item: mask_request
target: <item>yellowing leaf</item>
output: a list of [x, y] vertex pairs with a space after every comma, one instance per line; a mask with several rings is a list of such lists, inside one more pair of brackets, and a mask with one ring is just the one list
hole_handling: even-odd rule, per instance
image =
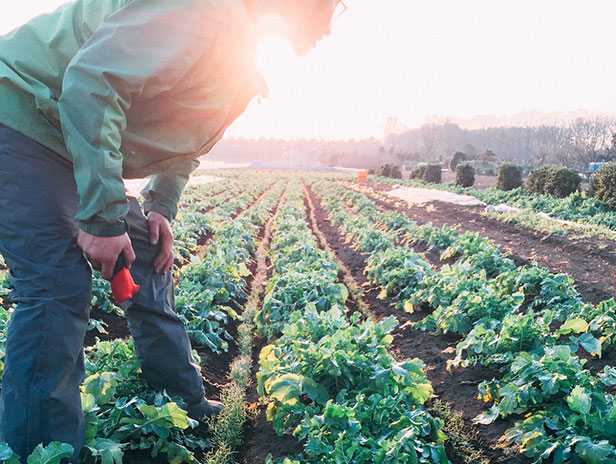
[[96, 406], [96, 400], [95, 396], [89, 393], [81, 392], [81, 397], [82, 409], [85, 413], [91, 409]]
[[241, 263], [238, 267], [238, 271], [240, 276], [242, 277], [246, 277], [251, 275], [251, 273], [247, 266], [246, 267], [245, 263]]
[[269, 403], [267, 408], [266, 411], [266, 420], [271, 422], [272, 421], [275, 414], [275, 404], [273, 403]]
[[585, 320], [578, 318], [574, 318], [576, 319], [571, 319], [565, 322], [561, 327], [558, 332], [560, 334], [567, 334], [572, 332], [575, 333], [582, 333], [587, 332], [588, 328], [588, 324]]

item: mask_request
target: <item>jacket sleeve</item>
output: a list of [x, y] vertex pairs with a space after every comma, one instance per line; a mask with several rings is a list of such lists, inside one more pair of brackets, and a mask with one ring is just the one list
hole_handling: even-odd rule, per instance
[[144, 208], [146, 212], [155, 211], [161, 214], [171, 221], [177, 215], [177, 205], [181, 194], [188, 181], [190, 173], [196, 169], [200, 164], [198, 159], [194, 160], [183, 160], [177, 163], [164, 172], [153, 176], [141, 192], [144, 199]]
[[[122, 154], [120, 150], [123, 131], [126, 127], [126, 114], [135, 99], [151, 97], [169, 89], [185, 75], [204, 53], [209, 39], [215, 33], [196, 2], [189, 0], [135, 0], [106, 19], [71, 60], [64, 76], [62, 93], [59, 100], [59, 110], [66, 146], [73, 159], [79, 202], [76, 218], [81, 229], [94, 235], [103, 236], [121, 235], [125, 230], [124, 218], [129, 209], [122, 178]], [[155, 181], [156, 190], [165, 200], [152, 202], [162, 208], [162, 204], [175, 197], [176, 188], [159, 187], [177, 181], [187, 170], [183, 167], [175, 174], [168, 174]]]

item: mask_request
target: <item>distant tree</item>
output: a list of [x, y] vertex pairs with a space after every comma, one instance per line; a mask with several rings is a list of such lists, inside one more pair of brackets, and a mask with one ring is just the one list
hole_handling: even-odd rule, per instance
[[552, 163], [558, 163], [558, 155], [562, 152], [567, 140], [567, 128], [562, 125], [555, 125], [551, 126], [545, 125], [532, 128], [533, 146], [533, 159], [535, 166], [539, 166]]
[[545, 193], [547, 193], [560, 198], [566, 197], [579, 190], [582, 179], [578, 173], [573, 169], [567, 168], [563, 166], [559, 169], [554, 169], [549, 175], [545, 185]]
[[604, 202], [613, 209], [616, 209], [616, 160], [602, 166], [592, 175], [590, 184], [589, 193], [596, 198]]
[[516, 164], [504, 162], [497, 168], [497, 182], [496, 186], [498, 189], [508, 191], [522, 186], [522, 167]]
[[442, 178], [442, 169], [440, 164], [434, 163], [426, 165], [423, 174], [423, 180], [433, 183], [440, 183]]
[[335, 152], [323, 152], [318, 158], [320, 163], [324, 165], [331, 166], [337, 166], [339, 165], [339, 161], [341, 158], [342, 154]]
[[419, 165], [412, 169], [412, 170], [409, 177], [412, 179], [423, 179], [424, 174], [426, 169], [426, 165]]
[[475, 169], [471, 164], [467, 163], [461, 163], [456, 166], [456, 171], [455, 183], [460, 186], [465, 187], [469, 187], [473, 186], [475, 179]]
[[397, 117], [389, 116], [383, 124], [382, 127], [384, 134], [384, 139], [387, 139], [390, 135], [395, 134], [399, 134], [409, 129], [406, 125], [402, 124]]
[[610, 147], [606, 150], [606, 161], [616, 160], [616, 132], [612, 132], [611, 137]]
[[456, 168], [457, 166], [460, 162], [468, 159], [468, 157], [466, 153], [460, 151], [456, 151], [449, 162], [449, 170], [452, 172], [456, 172]]
[[[595, 161], [605, 161], [616, 158], [616, 151], [608, 151], [611, 144], [611, 133], [616, 131], [616, 122], [605, 118], [584, 118], [576, 122], [524, 127], [485, 127], [481, 129], [463, 129], [457, 125], [449, 122], [431, 123], [402, 133], [390, 135], [387, 140], [395, 146], [396, 150], [417, 151], [423, 153], [421, 161], [433, 161], [438, 158], [438, 154], [452, 152], [460, 148], [471, 158], [471, 147], [489, 147], [494, 152], [498, 154], [500, 159], [509, 159], [524, 165], [532, 161], [536, 166], [557, 163], [576, 168], [586, 167], [588, 160], [575, 160], [578, 152], [594, 154]], [[581, 131], [587, 126], [601, 129], [602, 124], [607, 124], [607, 131], [599, 131], [599, 136], [606, 136], [602, 139], [590, 136], [589, 130]], [[476, 154], [480, 151], [474, 148]], [[593, 144], [598, 148], [592, 149]]]
[[401, 169], [399, 165], [391, 164], [385, 164], [380, 166], [376, 173], [381, 176], [400, 179], [402, 178], [402, 174]]
[[539, 193], [541, 194], [545, 192], [545, 186], [548, 176], [554, 165], [545, 165], [536, 168], [532, 170], [525, 184], [525, 188], [528, 192], [533, 193]]
[[525, 185], [525, 189], [530, 192], [535, 193], [550, 194], [558, 197], [563, 198], [578, 190], [581, 183], [581, 178], [575, 170], [563, 166], [555, 165], [545, 165], [536, 168], [531, 171]]
[[486, 151], [478, 156], [478, 159], [482, 161], [496, 162], [498, 159], [497, 155], [494, 152], [490, 150], [486, 150]]
[[477, 159], [478, 153], [479, 155], [479, 150], [476, 146], [471, 143], [466, 143], [463, 147], [462, 151], [467, 155], [467, 160], [472, 160]]
[[561, 146], [556, 158], [563, 165], [581, 170], [586, 170], [589, 163], [593, 162], [608, 161], [612, 159], [611, 157], [616, 155], [610, 151], [613, 141], [613, 135], [616, 130], [616, 121], [610, 118], [597, 117], [593, 119], [578, 118], [568, 125], [561, 140]]

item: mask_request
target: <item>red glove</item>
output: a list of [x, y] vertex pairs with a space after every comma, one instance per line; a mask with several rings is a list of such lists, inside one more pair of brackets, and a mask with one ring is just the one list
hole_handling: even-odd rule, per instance
[[114, 301], [119, 304], [131, 298], [135, 294], [136, 294], [140, 287], [135, 284], [128, 268], [124, 267], [119, 271], [115, 273], [111, 281], [111, 288]]

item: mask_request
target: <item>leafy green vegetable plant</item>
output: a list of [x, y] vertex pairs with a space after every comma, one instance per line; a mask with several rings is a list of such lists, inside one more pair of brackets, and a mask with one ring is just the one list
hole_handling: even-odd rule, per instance
[[[37, 445], [31, 455], [27, 457], [26, 464], [60, 464], [61, 460], [72, 456], [74, 450], [71, 445], [55, 441], [50, 443], [45, 447], [41, 444]], [[22, 462], [19, 456], [13, 452], [11, 448], [5, 443], [0, 443], [0, 461], [6, 464], [19, 464]]]

